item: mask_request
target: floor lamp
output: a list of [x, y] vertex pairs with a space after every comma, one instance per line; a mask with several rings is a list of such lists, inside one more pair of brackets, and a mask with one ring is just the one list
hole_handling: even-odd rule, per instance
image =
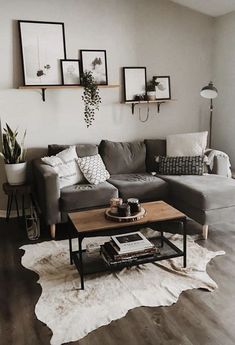
[[210, 118], [209, 135], [209, 148], [211, 148], [212, 136], [212, 126], [213, 108], [213, 102], [212, 100], [218, 96], [218, 90], [214, 86], [212, 82], [210, 82], [207, 86], [203, 87], [200, 92], [200, 95], [204, 98], [210, 99]]

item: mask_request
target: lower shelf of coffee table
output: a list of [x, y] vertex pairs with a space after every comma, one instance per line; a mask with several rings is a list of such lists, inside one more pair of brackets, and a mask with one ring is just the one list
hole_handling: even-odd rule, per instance
[[[140, 258], [126, 262], [121, 262], [116, 265], [111, 265], [106, 262], [103, 258], [101, 254], [92, 255], [88, 255], [85, 250], [82, 251], [83, 269], [83, 273], [84, 275], [97, 273], [102, 272], [111, 271], [115, 271], [120, 270], [126, 267], [130, 267], [148, 263], [155, 262], [172, 258], [179, 257], [183, 257], [184, 254], [182, 250], [175, 246], [171, 241], [164, 237], [163, 238], [163, 245], [161, 248], [161, 237], [156, 237], [150, 239], [153, 244], [159, 249], [160, 253], [150, 257]], [[80, 272], [80, 267], [79, 252], [74, 250], [72, 254], [73, 261], [77, 268]]]

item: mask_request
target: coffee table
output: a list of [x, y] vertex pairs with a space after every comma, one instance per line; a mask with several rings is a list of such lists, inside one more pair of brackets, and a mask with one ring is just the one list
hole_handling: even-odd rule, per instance
[[[152, 229], [160, 232], [160, 236], [156, 236], [153, 241], [156, 246], [160, 248], [160, 254], [153, 258], [144, 258], [140, 259], [136, 262], [120, 265], [119, 269], [126, 267], [178, 257], [183, 257], [183, 266], [186, 267], [186, 245], [187, 241], [186, 226], [186, 216], [175, 208], [163, 201], [158, 201], [154, 202], [142, 203], [142, 207], [146, 210], [146, 214], [144, 218], [130, 223], [120, 223], [111, 221], [106, 219], [104, 214], [105, 208], [95, 209], [91, 210], [68, 213], [69, 227], [69, 241], [70, 263], [75, 264], [80, 274], [81, 282], [81, 289], [84, 290], [84, 275], [89, 274], [113, 270], [103, 259], [101, 255], [93, 257], [87, 255], [86, 251], [82, 249], [82, 242], [84, 238], [103, 236], [109, 236], [137, 231], [144, 227], [148, 227]], [[178, 222], [181, 228], [183, 236], [183, 250], [174, 245], [168, 238], [164, 236], [165, 226], [171, 226], [172, 222]], [[78, 250], [73, 250], [72, 245], [72, 240], [74, 233], [78, 240]]]

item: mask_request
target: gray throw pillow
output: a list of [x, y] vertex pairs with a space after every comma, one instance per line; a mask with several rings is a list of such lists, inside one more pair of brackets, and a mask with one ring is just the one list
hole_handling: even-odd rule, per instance
[[[94, 144], [76, 144], [76, 150], [78, 157], [82, 157], [95, 155], [98, 154], [98, 146]], [[50, 144], [52, 145], [48, 145], [48, 156], [50, 156], [55, 155], [64, 150], [70, 147], [68, 146], [70, 145], [66, 145]]]

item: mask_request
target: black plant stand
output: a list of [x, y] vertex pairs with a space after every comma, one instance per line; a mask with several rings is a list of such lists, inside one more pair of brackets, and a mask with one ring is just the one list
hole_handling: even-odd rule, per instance
[[8, 196], [7, 207], [6, 220], [8, 223], [10, 216], [13, 202], [15, 202], [18, 220], [20, 218], [19, 205], [19, 200], [21, 199], [22, 218], [23, 217], [25, 217], [25, 199], [26, 197], [30, 198], [30, 201], [35, 202], [33, 201], [32, 190], [31, 185], [27, 184], [19, 185], [11, 185], [7, 183], [3, 183], [3, 189], [4, 193]]

